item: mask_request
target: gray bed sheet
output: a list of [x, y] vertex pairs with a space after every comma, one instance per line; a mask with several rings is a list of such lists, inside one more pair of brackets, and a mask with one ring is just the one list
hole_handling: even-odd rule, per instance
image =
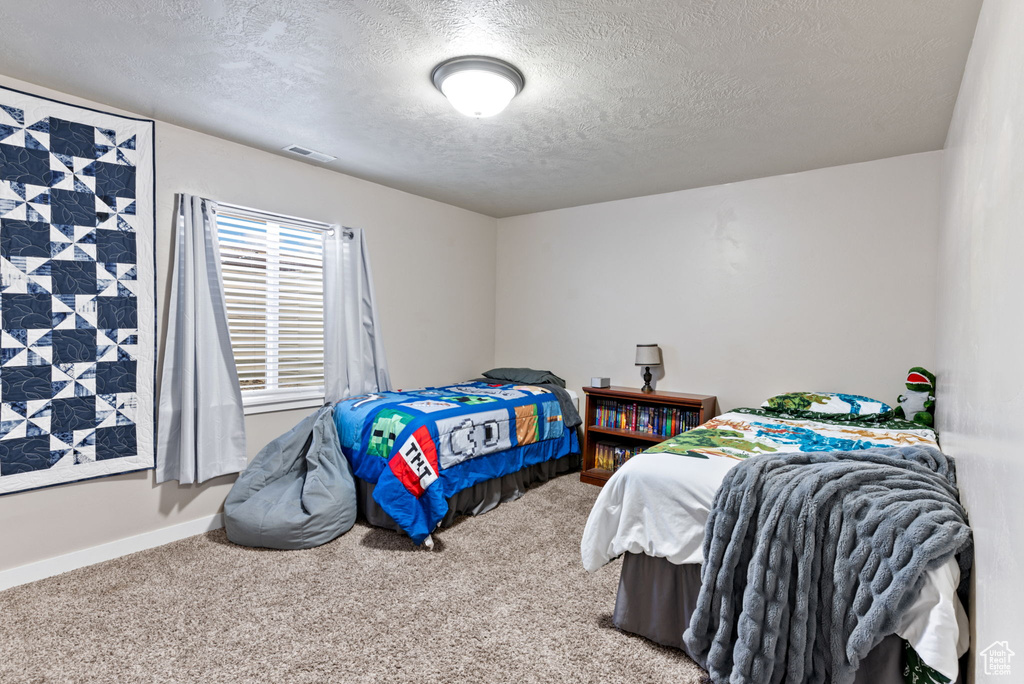
[[[612, 623], [621, 630], [645, 637], [660, 644], [685, 650], [682, 637], [695, 607], [700, 587], [700, 564], [675, 565], [664, 558], [653, 557], [643, 554], [628, 553], [624, 555]], [[884, 638], [861, 663], [856, 673], [855, 684], [904, 684], [902, 669], [903, 639], [893, 634]]]

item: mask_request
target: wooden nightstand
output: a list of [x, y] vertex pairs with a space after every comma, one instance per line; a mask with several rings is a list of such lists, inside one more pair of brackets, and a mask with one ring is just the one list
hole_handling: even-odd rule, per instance
[[602, 487], [625, 457], [706, 422], [715, 415], [717, 397], [665, 391], [642, 392], [638, 389], [614, 386], [607, 388], [583, 387], [586, 398], [586, 409], [583, 416], [585, 429], [581, 481]]

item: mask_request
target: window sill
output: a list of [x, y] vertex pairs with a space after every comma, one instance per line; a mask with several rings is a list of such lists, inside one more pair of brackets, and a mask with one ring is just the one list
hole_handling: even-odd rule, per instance
[[245, 415], [250, 415], [293, 410], [307, 408], [316, 408], [322, 406], [325, 402], [324, 396], [312, 397], [290, 399], [288, 398], [281, 398], [274, 400], [263, 399], [258, 401], [253, 401], [247, 402], [243, 397], [243, 407]]

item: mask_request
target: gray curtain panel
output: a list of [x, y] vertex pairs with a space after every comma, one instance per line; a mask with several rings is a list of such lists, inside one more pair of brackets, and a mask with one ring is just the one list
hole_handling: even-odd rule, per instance
[[363, 230], [335, 226], [333, 230], [325, 233], [323, 246], [324, 290], [324, 353], [326, 400], [332, 402], [366, 393], [390, 390], [391, 386], [375, 299], [369, 255]]
[[181, 193], [177, 198], [176, 242], [169, 307], [169, 320], [163, 359], [159, 402], [156, 470], [157, 482], [176, 480], [183, 484], [204, 481], [217, 476], [242, 471], [247, 465], [242, 397], [230, 342], [216, 222], [216, 202]]

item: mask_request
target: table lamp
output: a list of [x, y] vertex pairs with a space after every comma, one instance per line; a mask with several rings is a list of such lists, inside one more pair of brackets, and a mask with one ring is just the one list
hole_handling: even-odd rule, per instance
[[660, 347], [656, 344], [638, 344], [636, 348], [635, 366], [644, 366], [645, 370], [642, 376], [645, 382], [644, 386], [640, 390], [644, 392], [652, 392], [653, 389], [650, 383], [652, 378], [650, 367], [662, 365], [662, 353]]

